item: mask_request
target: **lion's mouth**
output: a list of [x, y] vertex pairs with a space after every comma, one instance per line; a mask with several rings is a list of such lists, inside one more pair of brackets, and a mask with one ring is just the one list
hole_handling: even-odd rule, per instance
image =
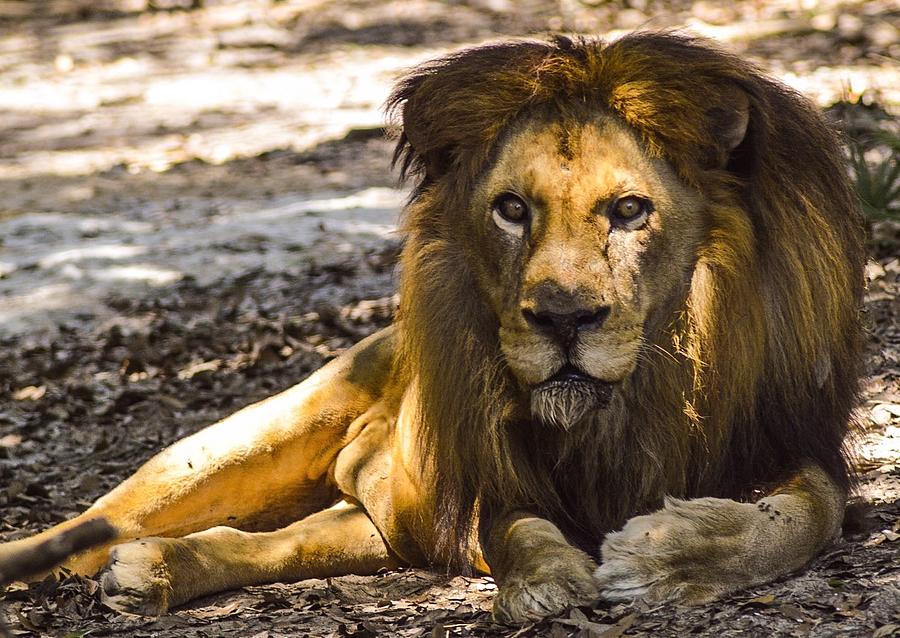
[[566, 363], [553, 375], [538, 385], [544, 385], [554, 383], [569, 383], [590, 382], [595, 380], [594, 378], [580, 370], [570, 363]]
[[553, 375], [532, 388], [531, 397], [532, 414], [538, 419], [567, 429], [593, 411], [605, 408], [609, 404], [615, 385], [590, 376], [572, 365], [567, 363]]

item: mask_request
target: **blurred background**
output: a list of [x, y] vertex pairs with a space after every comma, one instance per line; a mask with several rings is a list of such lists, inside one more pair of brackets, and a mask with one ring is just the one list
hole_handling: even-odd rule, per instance
[[[612, 36], [631, 29], [679, 27], [717, 39], [755, 60], [826, 109], [868, 153], [876, 135], [897, 135], [889, 116], [900, 103], [900, 10], [893, 0], [783, 0], [743, 2], [724, 0], [394, 0], [390, 1], [158, 0], [0, 0], [0, 238], [0, 333], [54, 325], [60, 312], [102, 312], [95, 305], [110, 291], [169, 284], [189, 275], [203, 281], [250, 268], [292, 265], [324, 251], [329, 256], [389, 236], [401, 195], [393, 191], [381, 109], [392, 82], [404, 68], [458, 47], [507, 36], [540, 36], [556, 30]], [[890, 144], [867, 156], [875, 164], [884, 163]], [[884, 194], [868, 193], [874, 209], [885, 209]], [[328, 211], [325, 234], [314, 214]]]
[[[847, 170], [856, 182], [870, 228], [867, 301], [868, 357], [857, 449], [863, 497], [876, 506], [877, 525], [848, 543], [818, 574], [844, 586], [779, 585], [751, 617], [724, 611], [730, 626], [770, 635], [783, 619], [788, 629], [806, 621], [781, 609], [793, 595], [803, 602], [807, 621], [835, 622], [840, 634], [883, 625], [900, 606], [900, 588], [872, 587], [880, 578], [897, 580], [900, 497], [900, 144], [900, 7], [895, 0], [553, 0], [99, 0], [0, 0], [0, 539], [12, 539], [68, 517], [120, 480], [159, 448], [246, 404], [293, 384], [351, 343], [390, 322], [396, 303], [397, 215], [405, 195], [389, 168], [391, 151], [381, 108], [397, 75], [416, 63], [460, 47], [504, 37], [574, 32], [612, 37], [634, 29], [680, 28], [710, 37], [756, 62], [815, 101], [847, 140]], [[428, 587], [426, 628], [464, 603], [474, 609], [464, 622], [482, 622], [493, 586], [481, 578], [440, 588], [420, 574], [386, 584], [364, 581], [344, 589], [263, 589], [240, 603], [260, 613], [240, 612], [234, 636], [281, 609], [294, 627], [317, 635], [346, 625], [303, 615], [309, 591], [371, 621], [374, 607], [359, 591], [387, 586], [398, 599]], [[8, 610], [24, 635], [49, 634], [80, 626], [103, 636], [112, 613], [99, 606], [90, 579], [8, 592]], [[160, 636], [208, 635], [185, 630], [238, 611], [233, 597], [153, 633]], [[698, 615], [658, 612], [653, 635], [697, 629]], [[121, 635], [135, 635], [135, 623], [120, 625]], [[222, 620], [211, 635], [232, 635]], [[390, 622], [377, 628], [400, 635]]]

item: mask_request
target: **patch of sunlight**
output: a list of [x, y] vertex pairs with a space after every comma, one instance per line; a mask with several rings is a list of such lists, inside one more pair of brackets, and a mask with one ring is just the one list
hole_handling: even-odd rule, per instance
[[156, 107], [177, 107], [193, 111], [237, 106], [268, 105], [288, 112], [306, 109], [329, 112], [338, 107], [348, 106], [348, 98], [357, 107], [364, 106], [378, 113], [395, 75], [426, 55], [385, 55], [386, 51], [348, 51], [329, 54], [315, 64], [303, 63], [275, 69], [208, 68], [191, 73], [153, 77], [144, 87], [144, 99], [147, 104]]
[[16, 319], [20, 317], [42, 311], [62, 308], [71, 305], [75, 298], [72, 286], [65, 284], [48, 284], [37, 288], [29, 293], [7, 297], [0, 297], [0, 323], [5, 323]]
[[377, 125], [380, 121], [377, 113], [369, 114], [355, 111], [337, 116], [329, 124], [320, 130], [314, 121], [305, 121], [300, 125], [294, 122], [270, 118], [250, 123], [243, 123], [191, 134], [179, 140], [179, 145], [164, 155], [158, 155], [156, 163], [149, 154], [144, 154], [147, 159], [136, 153], [131, 163], [141, 167], [146, 166], [152, 170], [161, 165], [160, 158], [172, 164], [189, 159], [198, 158], [216, 166], [240, 157], [251, 157], [275, 148], [290, 148], [299, 152], [323, 141], [343, 137], [352, 127], [367, 127]]
[[154, 69], [148, 59], [138, 59], [134, 57], [125, 56], [106, 64], [94, 71], [100, 75], [99, 80], [103, 82], [118, 81], [130, 79], [137, 79], [146, 78]]
[[19, 53], [24, 50], [38, 47], [41, 41], [34, 35], [27, 33], [13, 33], [0, 38], [0, 52], [5, 52]]
[[156, 228], [150, 222], [121, 219], [111, 219], [107, 217], [89, 217], [75, 216], [71, 213], [41, 212], [0, 211], [0, 233], [13, 235], [30, 233], [37, 229], [52, 229], [65, 235], [70, 233], [73, 225], [82, 237], [95, 235], [107, 232], [117, 232], [133, 235], [141, 235], [150, 233]]
[[395, 208], [403, 203], [406, 195], [394, 188], [373, 187], [342, 197], [310, 201], [305, 204], [310, 210], [323, 211], [328, 211], [364, 208]]
[[867, 434], [859, 445], [859, 454], [865, 458], [875, 461], [897, 462], [900, 457], [900, 425], [888, 425], [884, 431], [876, 435], [872, 433]]
[[136, 264], [128, 266], [118, 266], [90, 272], [92, 277], [99, 280], [112, 281], [142, 281], [155, 286], [161, 286], [179, 281], [184, 276], [181, 272], [162, 268], [149, 264]]
[[41, 268], [50, 268], [64, 263], [81, 261], [87, 259], [98, 259], [121, 260], [141, 255], [146, 253], [146, 247], [140, 246], [112, 245], [101, 245], [99, 246], [89, 246], [64, 250], [44, 257], [38, 263]]
[[871, 93], [878, 96], [878, 101], [887, 105], [897, 105], [900, 101], [900, 65], [879, 65], [861, 64], [852, 66], [820, 66], [809, 72], [799, 74], [789, 70], [778, 74], [783, 82], [792, 88], [812, 99], [820, 106], [824, 107], [842, 99], [856, 100], [866, 93]]
[[800, 18], [790, 18], [761, 20], [757, 19], [750, 23], [743, 22], [725, 25], [718, 25], [709, 23], [697, 18], [690, 18], [686, 21], [686, 25], [690, 31], [706, 37], [729, 43], [752, 40], [801, 31], [809, 29], [809, 22], [806, 17]]
[[[317, 213], [323, 213], [367, 209], [380, 211], [389, 210], [400, 210], [407, 194], [396, 189], [380, 187], [369, 188], [347, 195], [328, 198], [308, 199], [297, 201], [292, 201], [263, 208], [255, 208], [246, 214], [247, 217], [256, 220], [272, 220]], [[231, 220], [223, 219], [221, 223], [230, 223]]]
[[83, 150], [41, 151], [20, 153], [13, 162], [0, 162], [0, 179], [25, 179], [49, 174], [60, 176], [79, 176], [106, 171], [118, 165], [135, 166], [139, 168], [148, 167], [161, 157], [172, 163], [191, 159], [180, 150], [180, 142], [167, 138], [154, 139], [140, 147], [129, 146], [96, 148]]
[[63, 277], [70, 280], [82, 280], [85, 276], [85, 270], [77, 266], [73, 263], [65, 263], [61, 269], [59, 274]]
[[66, 186], [58, 190], [62, 198], [70, 202], [80, 202], [87, 201], [93, 198], [96, 193], [96, 189], [91, 186], [76, 184], [77, 185]]
[[275, 148], [290, 148], [298, 152], [330, 139], [339, 139], [354, 127], [371, 127], [381, 123], [382, 117], [376, 109], [335, 110], [330, 118], [322, 114], [318, 123], [311, 113], [309, 121], [300, 126], [294, 121], [272, 119], [208, 130], [186, 136], [174, 135], [147, 138], [139, 143], [117, 147], [109, 146], [75, 150], [45, 150], [19, 153], [13, 161], [0, 161], [0, 179], [25, 179], [48, 174], [63, 176], [77, 176], [106, 171], [124, 165], [132, 175], [145, 170], [164, 172], [174, 165], [196, 159], [218, 165], [242, 157], [252, 157]]
[[[100, 217], [84, 217], [79, 219], [77, 223], [79, 232], [84, 233], [121, 232], [133, 235], [146, 234], [152, 232], [155, 228], [152, 223], [141, 221], [102, 218]], [[62, 214], [62, 219], [56, 218], [50, 223], [69, 223], [71, 215]]]
[[[131, 171], [164, 171], [176, 164], [196, 158], [215, 164], [277, 148], [289, 148], [299, 152], [329, 139], [338, 139], [354, 128], [376, 126], [383, 122], [382, 104], [398, 71], [439, 51], [397, 52], [389, 47], [376, 51], [335, 51], [312, 63], [302, 60], [276, 69], [208, 68], [208, 58], [202, 68], [177, 74], [156, 72], [152, 60], [127, 57], [99, 66], [78, 66], [63, 75], [28, 77], [17, 83], [0, 79], [0, 110], [26, 114], [38, 112], [81, 112], [57, 122], [46, 121], [31, 135], [50, 140], [74, 136], [86, 128], [105, 131], [90, 148], [23, 149], [15, 154], [15, 161], [0, 161], [0, 179], [22, 179], [47, 174], [67, 176], [101, 172], [122, 164]], [[160, 126], [182, 128], [211, 110], [228, 114], [228, 125], [193, 131], [191, 135], [149, 135], [136, 138], [126, 132], [148, 128], [147, 117]], [[75, 51], [79, 47], [61, 46], [61, 50]]]
[[327, 224], [329, 231], [336, 231], [343, 234], [364, 235], [373, 235], [387, 239], [397, 237], [398, 232], [395, 224], [383, 224], [368, 222], [360, 220], [328, 220]]

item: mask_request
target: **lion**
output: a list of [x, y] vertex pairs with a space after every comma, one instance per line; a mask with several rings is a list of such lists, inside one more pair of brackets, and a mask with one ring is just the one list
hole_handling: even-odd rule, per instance
[[393, 326], [365, 339], [298, 385], [171, 445], [74, 520], [1, 548], [8, 555], [91, 519], [106, 518], [116, 530], [114, 542], [70, 558], [64, 566], [83, 575], [102, 571], [103, 601], [118, 610], [155, 616], [202, 595], [252, 584], [375, 572], [404, 565], [493, 574], [498, 586], [493, 616], [504, 623], [526, 623], [602, 598], [699, 603], [799, 570], [839, 535], [852, 477], [844, 444], [859, 389], [864, 228], [835, 137], [811, 103], [741, 59], [708, 42], [673, 32], [642, 32], [610, 42], [586, 37], [504, 42], [467, 49], [419, 66], [400, 80], [387, 105], [401, 125], [394, 160], [414, 186], [404, 213], [399, 314]]

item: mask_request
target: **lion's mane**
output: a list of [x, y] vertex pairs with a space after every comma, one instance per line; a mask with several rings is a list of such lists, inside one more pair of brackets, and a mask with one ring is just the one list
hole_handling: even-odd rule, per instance
[[[850, 483], [843, 444], [857, 395], [861, 340], [858, 312], [863, 292], [863, 226], [835, 136], [811, 103], [744, 61], [704, 41], [668, 32], [634, 34], [610, 43], [592, 39], [511, 42], [470, 49], [418, 67], [399, 83], [388, 106], [403, 122], [394, 160], [416, 184], [405, 214], [406, 242], [401, 261], [400, 369], [419, 394], [420, 443], [434, 470], [435, 526], [441, 537], [435, 556], [464, 564], [472, 519], [510, 506], [525, 507], [558, 523], [570, 539], [595, 553], [602, 535], [631, 516], [660, 506], [663, 495], [741, 497], [779, 481], [805, 459], [819, 464], [843, 487]], [[531, 421], [499, 349], [498, 323], [480, 297], [471, 262], [469, 195], [506, 129], [530, 113], [587, 104], [614, 114], [636, 130], [651, 153], [668, 159], [684, 182], [700, 190], [710, 203], [701, 220], [707, 234], [686, 289], [645, 327], [648, 346], [637, 369], [612, 406], [566, 432]], [[744, 141], [729, 154], [718, 135], [724, 118], [733, 111], [736, 90], [749, 99], [750, 121]]]

